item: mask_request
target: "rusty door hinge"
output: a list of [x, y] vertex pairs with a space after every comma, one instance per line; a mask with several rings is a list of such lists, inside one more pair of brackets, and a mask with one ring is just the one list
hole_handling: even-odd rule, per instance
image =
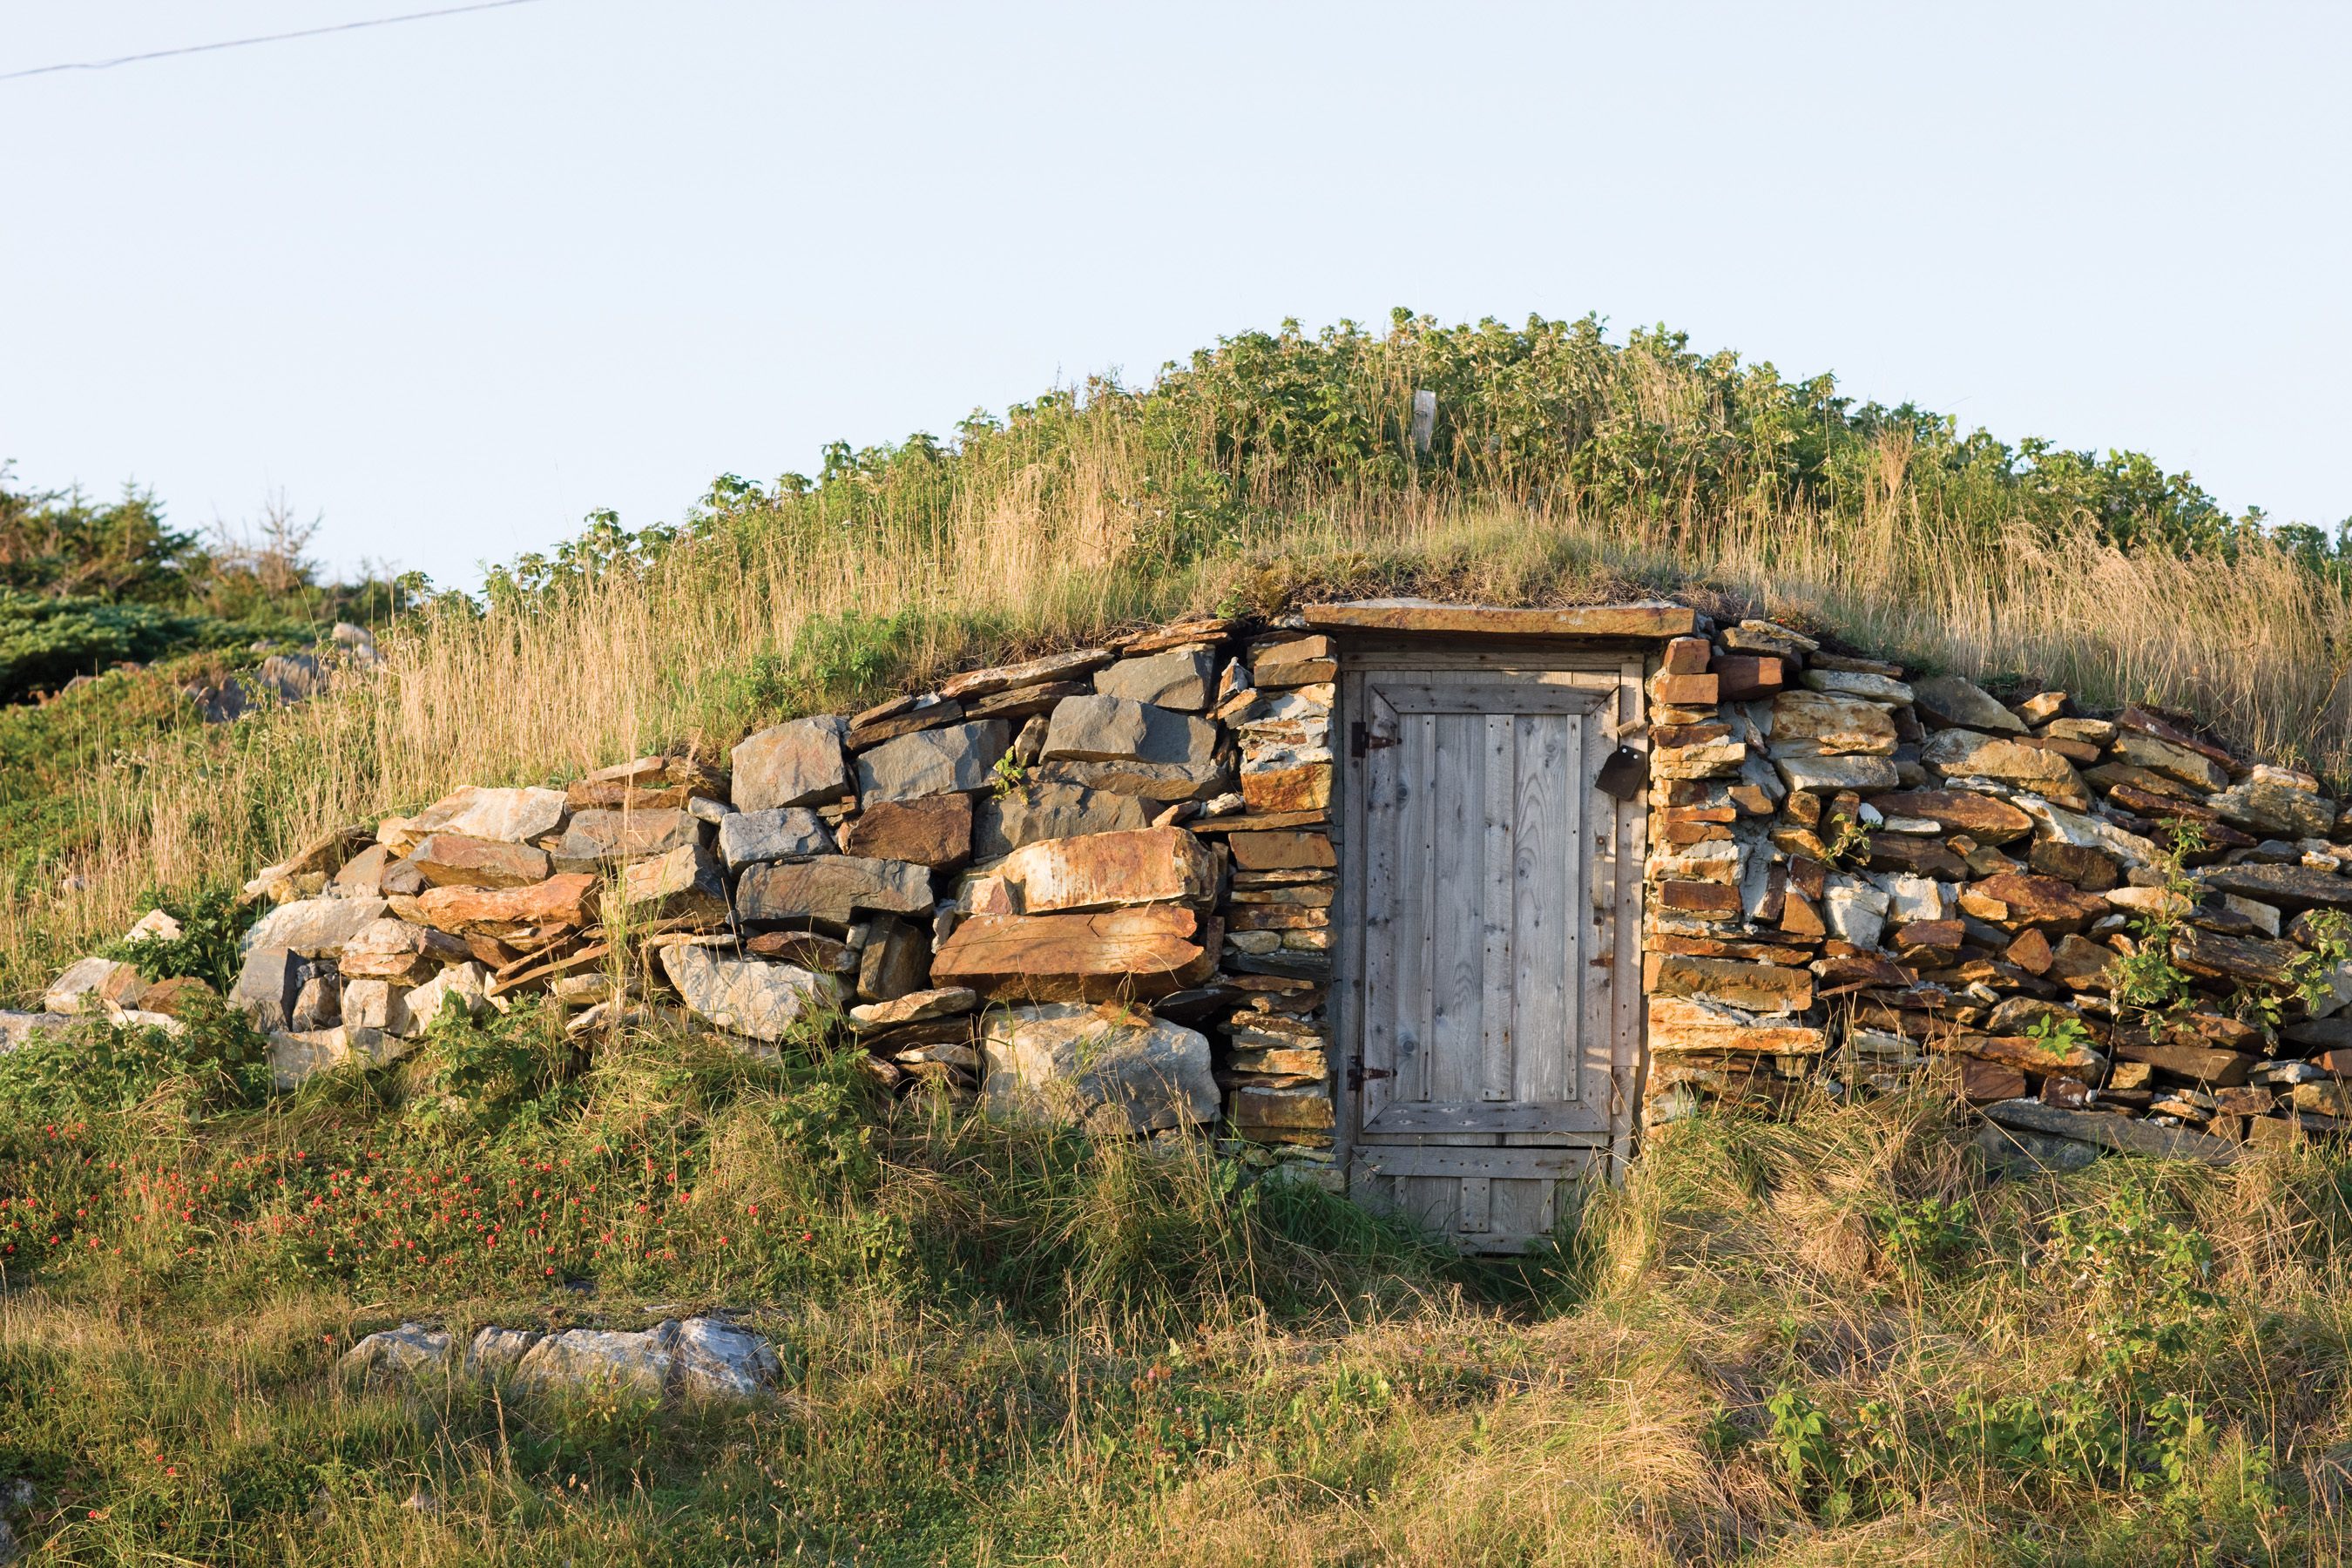
[[1351, 755], [1358, 759], [1364, 758], [1370, 750], [1391, 747], [1399, 743], [1397, 737], [1373, 734], [1364, 721], [1354, 721], [1349, 726], [1349, 743]]
[[1391, 1079], [1396, 1077], [1395, 1070], [1364, 1067], [1360, 1064], [1350, 1064], [1346, 1076], [1347, 1085], [1351, 1091], [1360, 1091], [1368, 1080]]

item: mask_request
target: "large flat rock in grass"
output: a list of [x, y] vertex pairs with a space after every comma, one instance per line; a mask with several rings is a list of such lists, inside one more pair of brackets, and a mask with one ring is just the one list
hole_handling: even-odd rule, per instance
[[982, 1018], [982, 1047], [987, 1069], [981, 1094], [989, 1114], [1010, 1119], [1077, 1124], [1100, 1134], [1132, 1134], [1213, 1122], [1219, 1114], [1218, 1089], [1212, 1075], [1209, 1042], [1203, 1035], [1122, 1004], [1065, 1003], [998, 1009]]
[[2315, 908], [2352, 909], [2352, 880], [2323, 868], [2293, 864], [2245, 864], [2211, 869], [2201, 874], [2202, 883], [2210, 889], [2271, 903], [2293, 910]]
[[1203, 982], [1216, 968], [1219, 931], [1216, 921], [1192, 909], [1162, 905], [1081, 913], [973, 917], [963, 921], [934, 955], [930, 977], [934, 986], [967, 986], [992, 999], [1043, 1002], [1163, 995]]
[[1170, 826], [1041, 841], [1014, 851], [996, 869], [996, 873], [1017, 889], [1021, 911], [1030, 914], [1107, 909], [1126, 905], [1202, 901], [1214, 895], [1217, 879], [1214, 858], [1199, 838], [1181, 827]]
[[533, 1342], [513, 1367], [512, 1381], [517, 1388], [535, 1394], [572, 1389], [693, 1402], [742, 1400], [755, 1397], [775, 1384], [781, 1366], [767, 1340], [717, 1319], [696, 1318], [661, 1322], [652, 1329], [635, 1332], [578, 1328], [550, 1334]]
[[720, 948], [674, 942], [658, 948], [663, 970], [690, 1011], [720, 1029], [771, 1043], [782, 1039], [809, 1015], [837, 1005], [841, 996], [835, 980], [791, 964], [733, 956]]
[[481, 934], [495, 937], [544, 926], [583, 926], [593, 923], [597, 912], [601, 888], [600, 878], [585, 873], [564, 873], [528, 886], [507, 889], [432, 888], [417, 898], [415, 907], [426, 923], [455, 935]]
[[1207, 708], [1214, 694], [1218, 662], [1214, 650], [1205, 647], [1180, 647], [1144, 656], [1121, 659], [1097, 674], [1095, 684], [1097, 693], [1172, 710], [1198, 711]]
[[929, 914], [934, 903], [929, 868], [917, 864], [851, 856], [834, 856], [753, 866], [740, 875], [735, 894], [739, 918], [756, 924], [814, 919], [838, 925], [849, 923], [858, 913]]
[[841, 848], [847, 855], [913, 863], [935, 868], [950, 868], [961, 866], [971, 858], [975, 811], [971, 795], [943, 793], [904, 801], [877, 801], [844, 826]]
[[752, 812], [838, 801], [849, 792], [849, 775], [842, 745], [847, 724], [840, 715], [823, 715], [795, 721], [758, 731], [736, 745], [730, 753], [732, 802], [740, 811]]
[[1108, 763], [1126, 762], [1196, 766], [1213, 762], [1217, 747], [1218, 727], [1205, 720], [1141, 701], [1101, 694], [1066, 698], [1053, 710], [1043, 757], [1047, 761]]
[[986, 720], [929, 730], [891, 740], [863, 752], [857, 758], [857, 786], [862, 804], [911, 799], [930, 795], [976, 792], [993, 784], [993, 770], [1011, 744], [1011, 728], [1004, 720]]
[[564, 792], [537, 787], [497, 788], [464, 786], [441, 798], [407, 821], [406, 832], [414, 837], [446, 832], [474, 837], [520, 843], [538, 838], [560, 827], [569, 808]]
[[973, 854], [982, 860], [995, 859], [1033, 842], [1146, 827], [1150, 815], [1139, 796], [1062, 783], [1029, 783], [994, 798], [982, 797], [977, 805], [973, 827]]
[[1920, 713], [1940, 726], [1998, 733], [2024, 733], [2026, 727], [2021, 720], [1974, 683], [1956, 675], [1923, 677], [1910, 681], [1914, 703]]
[[2242, 1155], [2241, 1144], [2185, 1129], [2167, 1127], [2106, 1111], [2065, 1110], [2022, 1098], [1983, 1107], [1983, 1115], [2001, 1126], [2065, 1138], [2147, 1157], [2189, 1160], [2217, 1165], [2231, 1164]]
[[666, 809], [588, 809], [575, 812], [553, 850], [554, 869], [562, 871], [593, 871], [607, 864], [646, 859], [701, 842], [701, 821], [684, 808]]
[[453, 1340], [449, 1332], [406, 1321], [396, 1329], [371, 1333], [355, 1343], [341, 1359], [340, 1368], [346, 1374], [371, 1380], [394, 1375], [415, 1377], [447, 1369]]
[[335, 957], [345, 944], [389, 910], [382, 898], [321, 898], [297, 900], [276, 907], [250, 929], [240, 944], [248, 954], [269, 949], [282, 950], [305, 957]]
[[406, 858], [431, 886], [509, 887], [529, 885], [544, 879], [556, 869], [544, 851], [528, 845], [450, 832], [428, 834], [409, 851]]
[[720, 857], [731, 870], [751, 865], [800, 857], [835, 854], [837, 847], [833, 830], [817, 813], [803, 806], [734, 813], [719, 823], [718, 841]]

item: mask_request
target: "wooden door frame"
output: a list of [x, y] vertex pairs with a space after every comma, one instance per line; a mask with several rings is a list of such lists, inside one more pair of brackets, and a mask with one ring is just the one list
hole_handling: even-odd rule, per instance
[[[1331, 730], [1335, 763], [1331, 821], [1341, 914], [1328, 1005], [1333, 1025], [1331, 1061], [1337, 1106], [1334, 1158], [1344, 1177], [1352, 1180], [1360, 1089], [1349, 1088], [1350, 1074], [1361, 1059], [1363, 1015], [1359, 992], [1362, 972], [1367, 898], [1360, 856], [1363, 843], [1364, 762], [1349, 744], [1357, 687], [1367, 674], [1410, 672], [1614, 672], [1618, 677], [1617, 718], [1622, 742], [1645, 757], [1643, 796], [1617, 807], [1614, 841], [1615, 929], [1612, 1063], [1618, 1098], [1605, 1139], [1580, 1143], [1601, 1152], [1607, 1180], [1619, 1182], [1635, 1151], [1648, 1066], [1641, 962], [1647, 805], [1644, 683], [1656, 666], [1655, 643], [1616, 638], [1466, 637], [1456, 634], [1344, 634], [1334, 637], [1338, 663]], [[1365, 1145], [1403, 1151], [1415, 1145]]]

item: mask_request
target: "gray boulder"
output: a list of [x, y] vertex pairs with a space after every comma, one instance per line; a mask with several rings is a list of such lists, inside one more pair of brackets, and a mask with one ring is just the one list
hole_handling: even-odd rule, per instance
[[690, 1010], [719, 1028], [770, 1043], [784, 1038], [803, 1018], [840, 1001], [835, 979], [789, 964], [730, 956], [719, 950], [698, 944], [676, 943], [659, 948], [663, 970]]
[[1136, 1133], [1213, 1122], [1218, 1117], [1219, 1097], [1204, 1035], [1119, 1004], [1056, 1003], [992, 1010], [982, 1022], [987, 1074], [982, 1091], [989, 1113], [1024, 1120], [1072, 1122], [1101, 1133]]
[[2027, 727], [2015, 714], [1973, 683], [1959, 676], [1945, 675], [1922, 678], [1910, 682], [1915, 705], [1921, 714], [1938, 725], [1990, 732], [2023, 733]]
[[749, 865], [809, 856], [832, 854], [837, 848], [833, 832], [818, 814], [807, 808], [796, 807], [739, 812], [719, 821], [718, 840], [720, 856], [731, 871]]
[[1198, 711], [1208, 707], [1216, 689], [1217, 659], [1213, 650], [1205, 647], [1180, 647], [1147, 656], [1122, 659], [1097, 674], [1095, 685], [1097, 693], [1168, 709]]
[[748, 922], [768, 924], [814, 920], [845, 926], [859, 913], [929, 914], [933, 907], [930, 869], [916, 863], [847, 856], [826, 856], [808, 859], [759, 864], [744, 869], [736, 890], [738, 917]]
[[1209, 763], [1215, 755], [1218, 728], [1210, 721], [1157, 706], [1113, 696], [1096, 695], [1067, 698], [1055, 706], [1052, 715], [1043, 758], [1049, 762], [1132, 762], [1194, 766]]
[[820, 715], [769, 728], [748, 737], [731, 750], [732, 804], [742, 813], [836, 801], [848, 793], [849, 782], [842, 744], [847, 723], [840, 715]]
[[389, 907], [383, 899], [373, 897], [318, 897], [281, 904], [262, 918], [244, 937], [241, 946], [248, 955], [274, 948], [310, 958], [333, 958], [366, 928], [387, 914]]
[[564, 791], [536, 787], [494, 788], [465, 785], [432, 804], [406, 823], [404, 830], [412, 842], [442, 832], [505, 842], [524, 843], [535, 840], [562, 826], [569, 806]]
[[539, 1331], [488, 1326], [478, 1331], [468, 1348], [465, 1359], [466, 1371], [476, 1377], [499, 1381], [511, 1376], [530, 1350], [546, 1336]]
[[43, 1012], [0, 1011], [0, 1054], [20, 1047], [38, 1031], [55, 1035], [74, 1026], [79, 1020], [68, 1015]]
[[577, 1328], [547, 1336], [530, 1347], [514, 1370], [517, 1385], [534, 1392], [571, 1388], [612, 1389], [657, 1398], [697, 1400], [750, 1399], [774, 1384], [781, 1366], [766, 1340], [715, 1319], [698, 1318], [663, 1322], [649, 1330], [633, 1332]]
[[452, 1342], [449, 1333], [408, 1321], [396, 1329], [368, 1334], [341, 1357], [341, 1367], [347, 1373], [373, 1381], [394, 1375], [415, 1377], [447, 1367]]
[[988, 788], [993, 782], [993, 768], [1010, 746], [1011, 730], [1004, 720], [987, 720], [920, 731], [889, 741], [860, 754], [857, 760], [858, 789], [863, 803], [910, 799], [935, 794], [973, 792]]
[[1033, 783], [980, 803], [974, 825], [974, 854], [982, 860], [996, 859], [1028, 843], [1097, 833], [1139, 829], [1149, 825], [1150, 815], [1137, 795], [1090, 789], [1076, 784]]

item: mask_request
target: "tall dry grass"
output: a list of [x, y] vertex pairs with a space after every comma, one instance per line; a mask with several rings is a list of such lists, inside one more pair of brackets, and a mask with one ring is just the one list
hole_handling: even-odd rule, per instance
[[16, 984], [134, 919], [142, 889], [236, 879], [331, 825], [415, 806], [458, 784], [549, 781], [657, 747], [688, 743], [717, 753], [751, 727], [816, 703], [847, 703], [969, 661], [1096, 637], [1122, 624], [1221, 606], [1275, 610], [1302, 597], [1403, 591], [1507, 603], [1567, 602], [1646, 593], [1683, 593], [1715, 609], [1794, 616], [1910, 663], [2067, 689], [2089, 702], [2151, 700], [2200, 713], [2239, 744], [2340, 776], [2352, 772], [2352, 720], [2342, 679], [2352, 636], [2352, 596], [2279, 551], [2246, 547], [2230, 560], [2116, 550], [2093, 534], [2022, 522], [2000, 534], [1943, 518], [1906, 489], [1899, 451], [1882, 463], [1877, 493], [1859, 521], [1812, 512], [1752, 512], [1699, 530], [1672, 517], [1583, 515], [1400, 493], [1301, 500], [1255, 519], [1194, 561], [1171, 561], [1138, 472], [1145, 461], [1113, 427], [1047, 464], [1011, 468], [958, 490], [947, 526], [887, 522], [849, 532], [736, 526], [677, 545], [649, 564], [583, 577], [515, 608], [430, 615], [384, 638], [385, 672], [322, 700], [127, 751], [81, 786], [104, 847], [60, 890], [37, 891], [0, 910], [0, 937]]

